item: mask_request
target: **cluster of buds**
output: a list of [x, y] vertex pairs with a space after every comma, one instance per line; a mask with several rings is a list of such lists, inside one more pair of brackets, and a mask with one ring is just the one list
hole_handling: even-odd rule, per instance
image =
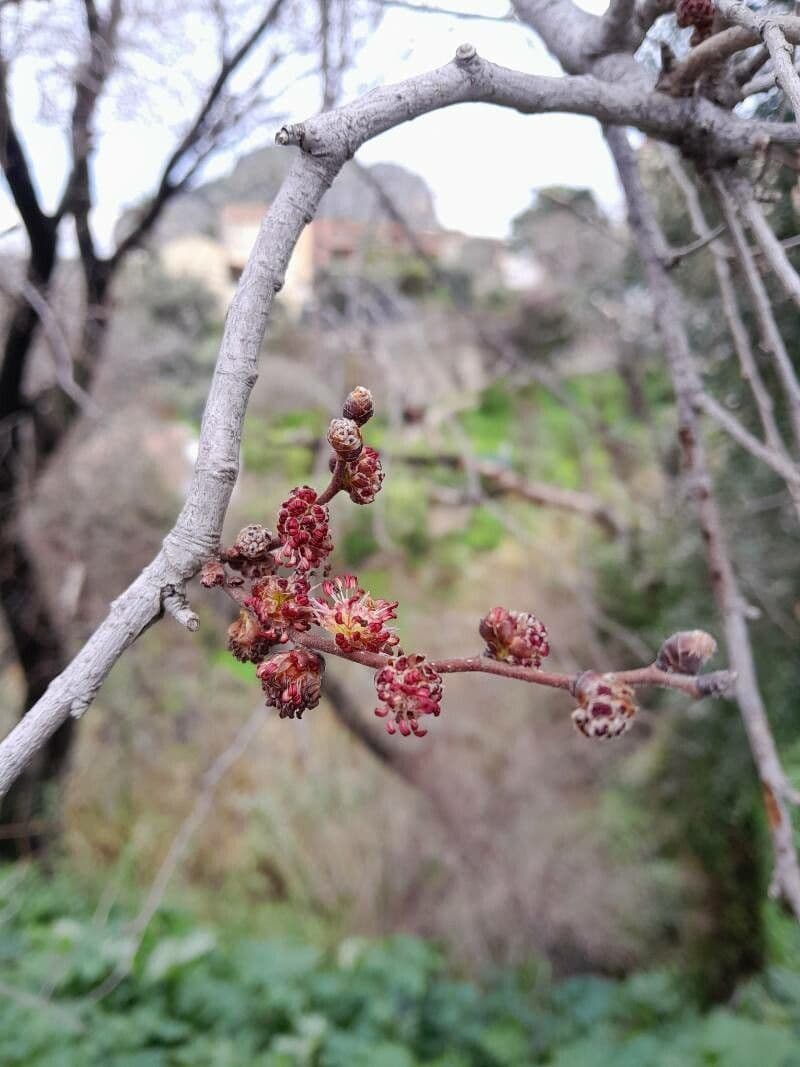
[[694, 675], [698, 674], [707, 661], [711, 659], [717, 650], [717, 643], [711, 635], [701, 630], [679, 631], [671, 636], [661, 645], [655, 664], [661, 670]]
[[333, 635], [337, 647], [345, 653], [363, 651], [379, 653], [388, 652], [400, 641], [397, 635], [386, 627], [386, 623], [396, 618], [397, 603], [375, 598], [359, 587], [358, 580], [354, 575], [347, 575], [331, 580], [324, 581], [321, 588], [331, 603], [316, 598], [313, 602], [316, 623]]
[[[487, 660], [476, 657], [431, 663], [421, 654], [404, 655], [391, 622], [397, 618], [397, 602], [372, 597], [352, 574], [321, 580], [321, 593], [312, 598], [313, 571], [329, 573], [328, 558], [333, 549], [327, 504], [338, 492], [346, 492], [355, 504], [370, 504], [381, 489], [384, 476], [378, 453], [363, 442], [361, 427], [371, 418], [374, 408], [371, 393], [360, 386], [347, 397], [341, 416], [331, 421], [326, 438], [333, 451], [330, 458], [331, 482], [320, 495], [310, 486], [296, 486], [279, 508], [275, 534], [256, 522], [242, 528], [232, 545], [202, 566], [201, 583], [208, 588], [221, 587], [239, 604], [241, 611], [228, 630], [228, 649], [239, 661], [255, 663], [267, 705], [276, 708], [281, 718], [298, 718], [319, 703], [325, 662], [318, 649], [376, 667], [375, 682], [378, 704], [374, 713], [384, 720], [389, 735], [424, 737], [424, 718], [441, 714], [442, 673], [478, 669], [573, 691], [579, 706], [571, 713], [575, 726], [585, 737], [604, 740], [619, 737], [629, 729], [637, 711], [630, 683], [668, 685], [697, 696], [721, 693], [732, 677], [724, 671], [694, 678], [716, 650], [716, 641], [702, 630], [682, 631], [666, 639], [653, 666], [617, 675], [587, 671], [574, 678], [540, 670], [550, 651], [547, 628], [533, 613], [494, 607], [479, 622]], [[704, 4], [679, 4], [679, 18], [695, 17]], [[314, 626], [328, 632], [334, 640], [310, 632]], [[275, 645], [290, 646], [273, 652]]]
[[[342, 486], [354, 503], [361, 505], [367, 505], [373, 502], [382, 485], [384, 474], [378, 451], [366, 445], [356, 461], [346, 463], [342, 475]], [[330, 466], [331, 472], [336, 468], [336, 457], [331, 455]]]
[[712, 35], [715, 10], [713, 0], [678, 0], [675, 10], [677, 24], [680, 28], [695, 27], [690, 42], [693, 47], [699, 44]]
[[324, 563], [333, 548], [329, 530], [329, 513], [327, 507], [317, 503], [317, 493], [310, 486], [301, 486], [294, 489], [282, 504], [278, 515], [277, 530], [280, 541], [280, 547], [274, 557], [281, 566], [292, 567], [302, 572], [314, 569]]
[[264, 635], [273, 643], [287, 641], [289, 630], [307, 631], [315, 618], [309, 595], [308, 579], [299, 573], [288, 578], [272, 575], [253, 584], [250, 597], [243, 604], [252, 611], [263, 629]]
[[494, 607], [481, 621], [479, 627], [480, 635], [486, 643], [486, 656], [515, 665], [538, 668], [550, 650], [546, 627], [537, 617], [530, 613], [510, 611], [502, 607]]
[[586, 671], [578, 679], [574, 692], [580, 706], [572, 712], [572, 720], [577, 729], [588, 738], [605, 740], [617, 738], [626, 732], [632, 724], [637, 710], [632, 688], [611, 674], [601, 674], [591, 671]]
[[302, 718], [304, 710], [316, 707], [320, 699], [322, 678], [325, 666], [323, 657], [312, 651], [296, 648], [289, 651], [274, 654], [263, 661], [259, 666], [256, 673], [261, 682], [267, 706], [276, 708], [281, 718]]
[[403, 655], [391, 660], [375, 674], [375, 684], [378, 698], [381, 703], [375, 710], [377, 717], [387, 717], [386, 728], [389, 734], [399, 733], [403, 736], [415, 735], [422, 738], [428, 731], [420, 726], [419, 719], [427, 715], [439, 716], [441, 708], [442, 679], [435, 669], [419, 654]]

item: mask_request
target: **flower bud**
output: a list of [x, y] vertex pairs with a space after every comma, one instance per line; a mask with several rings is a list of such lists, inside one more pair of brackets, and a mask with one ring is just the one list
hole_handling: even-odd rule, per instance
[[612, 674], [601, 675], [591, 671], [585, 671], [578, 680], [575, 693], [580, 705], [572, 714], [573, 724], [587, 738], [605, 740], [617, 738], [626, 732], [631, 726], [637, 709], [632, 688], [619, 680]]
[[250, 612], [242, 611], [239, 616], [228, 628], [228, 648], [235, 658], [243, 662], [261, 662], [268, 653], [274, 641], [270, 640], [269, 635], [263, 632], [258, 622]]
[[217, 559], [207, 560], [201, 570], [200, 581], [205, 588], [209, 588], [226, 585], [226, 573], [223, 564]]
[[351, 419], [345, 418], [338, 418], [331, 421], [327, 435], [327, 439], [331, 447], [341, 460], [351, 461], [356, 460], [362, 451], [363, 443], [360, 430], [357, 423]]
[[711, 635], [701, 630], [676, 632], [664, 641], [654, 664], [661, 670], [696, 675], [717, 650], [717, 643]]
[[[365, 505], [373, 502], [383, 483], [384, 475], [378, 451], [368, 446], [364, 446], [360, 456], [354, 461], [348, 463], [343, 474], [343, 487], [355, 504]], [[332, 455], [330, 461], [330, 470], [334, 470], [336, 463], [336, 456]]]
[[677, 25], [681, 28], [694, 27], [694, 32], [690, 42], [692, 46], [696, 46], [712, 34], [715, 11], [713, 0], [678, 0], [675, 9]]
[[242, 528], [231, 547], [231, 551], [244, 558], [252, 561], [264, 559], [268, 556], [270, 551], [274, 546], [274, 535], [262, 525], [253, 522]]
[[324, 659], [315, 652], [299, 648], [286, 652], [274, 654], [260, 664], [257, 671], [266, 699], [266, 705], [277, 708], [280, 718], [301, 718], [305, 709], [317, 707], [321, 693], [321, 683], [325, 665]]
[[353, 421], [360, 427], [364, 424], [374, 415], [374, 404], [371, 392], [363, 386], [358, 386], [349, 394], [344, 403], [342, 412], [344, 417]]
[[502, 607], [494, 607], [480, 622], [479, 631], [486, 644], [486, 656], [516, 665], [539, 668], [542, 659], [548, 655], [550, 650], [546, 628], [542, 622], [531, 613], [510, 611]]

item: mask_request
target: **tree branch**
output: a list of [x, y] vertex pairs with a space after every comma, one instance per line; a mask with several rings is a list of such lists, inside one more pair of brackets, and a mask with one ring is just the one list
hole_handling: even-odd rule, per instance
[[800, 277], [788, 257], [785, 249], [767, 222], [762, 209], [753, 196], [751, 188], [741, 179], [730, 174], [725, 181], [728, 191], [733, 195], [743, 216], [746, 220], [769, 265], [786, 292], [796, 304], [800, 305]]
[[739, 217], [736, 205], [722, 177], [714, 172], [709, 179], [735, 248], [761, 331], [764, 345], [772, 355], [787, 401], [795, 445], [800, 446], [800, 388], [793, 364], [776, 323], [768, 293], [760, 274]]
[[[428, 662], [438, 674], [471, 673], [484, 673], [541, 686], [563, 690], [573, 695], [582, 671], [572, 674], [543, 671], [535, 668], [518, 666], [479, 655], [460, 658], [435, 659]], [[730, 671], [718, 671], [703, 675], [682, 675], [661, 670], [653, 664], [646, 667], [612, 672], [616, 680], [636, 688], [657, 687], [676, 690], [694, 699], [721, 695], [734, 685], [735, 677]], [[378, 670], [390, 662], [391, 657], [382, 653], [360, 652], [345, 652], [331, 639], [318, 633], [292, 631], [290, 640], [295, 644]]]
[[693, 402], [701, 390], [685, 329], [682, 301], [659, 256], [663, 238], [639, 175], [637, 162], [624, 131], [609, 128], [606, 135], [627, 200], [630, 226], [639, 254], [643, 260], [653, 301], [653, 309], [678, 405], [679, 436], [690, 492], [696, 507], [703, 538], [712, 587], [719, 612], [723, 619], [730, 665], [737, 674], [736, 695], [748, 739], [762, 786], [775, 858], [774, 886], [800, 920], [800, 866], [795, 848], [788, 805], [796, 796], [783, 771], [761, 696], [740, 590], [730, 557], [721, 516], [710, 477], [702, 437]]
[[800, 18], [778, 14], [768, 8], [764, 11], [755, 11], [739, 0], [715, 0], [715, 6], [725, 18], [752, 33], [756, 41], [762, 39], [771, 57], [777, 80], [792, 105], [796, 122], [800, 121], [800, 77], [795, 69], [793, 58], [795, 44], [800, 40]]
[[214, 111], [234, 75], [277, 20], [286, 0], [274, 0], [261, 19], [230, 56], [223, 56], [218, 73], [186, 132], [164, 165], [156, 191], [143, 215], [129, 233], [122, 239], [111, 257], [111, 270], [115, 269], [131, 249], [140, 245], [157, 221], [167, 203], [186, 185], [197, 168], [213, 149], [213, 137], [210, 145], [180, 178], [176, 177], [190, 154], [198, 145], [208, 131]]

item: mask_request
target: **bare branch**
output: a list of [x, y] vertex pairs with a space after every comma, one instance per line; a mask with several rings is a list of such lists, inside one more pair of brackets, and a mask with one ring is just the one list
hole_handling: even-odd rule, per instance
[[[167, 203], [186, 186], [196, 171], [216, 146], [216, 138], [222, 130], [213, 122], [215, 110], [232, 78], [277, 20], [282, 10], [285, 0], [274, 0], [263, 16], [230, 56], [223, 55], [219, 71], [183, 137], [164, 164], [156, 191], [143, 214], [131, 231], [122, 239], [111, 257], [111, 269], [115, 269], [131, 249], [138, 246], [152, 229]], [[222, 128], [229, 128], [230, 120], [222, 123]], [[197, 157], [186, 167], [194, 151]]]
[[[739, 363], [742, 378], [748, 384], [753, 396], [767, 443], [774, 449], [786, 452], [785, 445], [775, 420], [772, 399], [763, 380], [753, 351], [748, 332], [742, 317], [726, 249], [722, 241], [712, 240], [710, 246], [715, 273], [725, 316]], [[676, 152], [667, 146], [662, 146], [662, 155], [673, 178], [684, 197], [692, 226], [700, 237], [710, 237], [713, 233], [705, 217], [697, 188], [686, 173]]]
[[511, 11], [504, 15], [491, 15], [481, 12], [473, 12], [460, 10], [424, 3], [415, 3], [411, 0], [379, 0], [382, 8], [399, 8], [417, 13], [443, 15], [462, 20], [491, 22], [496, 23], [512, 23], [516, 21]]
[[753, 435], [726, 409], [703, 390], [694, 395], [693, 402], [695, 406], [709, 415], [738, 443], [754, 456], [777, 473], [791, 486], [800, 486], [800, 470], [787, 455], [761, 442]]
[[759, 322], [764, 344], [773, 357], [787, 400], [795, 444], [800, 446], [800, 386], [791, 360], [776, 323], [767, 291], [760, 274], [739, 217], [736, 205], [722, 177], [713, 173], [710, 179], [740, 262], [756, 316]]
[[[759, 27], [734, 26], [713, 35], [692, 49], [684, 60], [673, 68], [669, 76], [669, 90], [678, 96], [689, 92], [696, 81], [711, 69], [719, 67], [727, 60], [739, 52], [761, 43], [763, 37]], [[792, 16], [783, 16], [775, 20], [785, 38], [793, 43], [800, 43], [800, 17]]]
[[755, 11], [739, 0], [715, 0], [715, 6], [726, 19], [750, 31], [758, 38], [762, 38], [771, 58], [778, 83], [791, 103], [796, 121], [800, 122], [800, 77], [794, 66], [794, 46], [800, 39], [800, 19], [793, 16], [780, 15], [771, 10]]
[[751, 187], [741, 179], [730, 176], [726, 182], [727, 187], [736, 199], [739, 209], [746, 220], [767, 261], [786, 292], [796, 302], [800, 306], [800, 277], [786, 254], [785, 247], [777, 238], [766, 220], [762, 209], [753, 196]]
[[715, 599], [724, 623], [729, 661], [737, 676], [736, 695], [748, 739], [762, 785], [775, 859], [775, 886], [800, 920], [800, 866], [795, 848], [788, 805], [796, 796], [783, 771], [760, 692], [742, 597], [731, 561], [724, 529], [707, 464], [702, 437], [693, 402], [701, 390], [684, 325], [682, 301], [659, 256], [663, 238], [639, 175], [636, 159], [624, 131], [609, 128], [605, 133], [627, 198], [631, 230], [645, 268], [653, 300], [653, 308], [677, 400], [680, 440], [689, 489], [697, 510]]

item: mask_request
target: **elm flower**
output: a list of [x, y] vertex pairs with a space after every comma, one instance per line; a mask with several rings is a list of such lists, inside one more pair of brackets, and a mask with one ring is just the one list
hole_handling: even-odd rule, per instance
[[282, 566], [295, 567], [300, 571], [308, 571], [323, 563], [333, 548], [329, 530], [329, 515], [327, 507], [317, 504], [317, 493], [310, 486], [301, 486], [293, 489], [281, 506], [278, 517], [277, 532], [282, 546], [275, 552], [275, 559]]
[[400, 638], [384, 624], [396, 618], [397, 603], [375, 598], [359, 587], [357, 578], [351, 574], [322, 582], [323, 593], [332, 603], [317, 599], [313, 600], [316, 622], [333, 636], [338, 647], [344, 652], [386, 652], [398, 644]]
[[379, 717], [391, 716], [386, 723], [387, 732], [392, 735], [399, 731], [402, 736], [413, 734], [418, 737], [424, 737], [428, 731], [420, 726], [419, 719], [425, 715], [439, 716], [441, 710], [442, 678], [420, 653], [396, 657], [375, 673], [376, 693], [382, 705], [375, 708], [375, 714]]
[[312, 651], [296, 648], [291, 651], [273, 654], [258, 666], [257, 675], [261, 682], [267, 706], [276, 708], [281, 718], [301, 718], [305, 709], [317, 707], [321, 693], [321, 683], [325, 665], [324, 658]]
[[250, 597], [244, 601], [245, 607], [249, 608], [257, 618], [265, 635], [274, 643], [278, 641], [287, 642], [289, 630], [307, 631], [314, 620], [314, 615], [309, 596], [309, 584], [306, 578], [299, 574], [288, 578], [272, 575], [253, 584]]

